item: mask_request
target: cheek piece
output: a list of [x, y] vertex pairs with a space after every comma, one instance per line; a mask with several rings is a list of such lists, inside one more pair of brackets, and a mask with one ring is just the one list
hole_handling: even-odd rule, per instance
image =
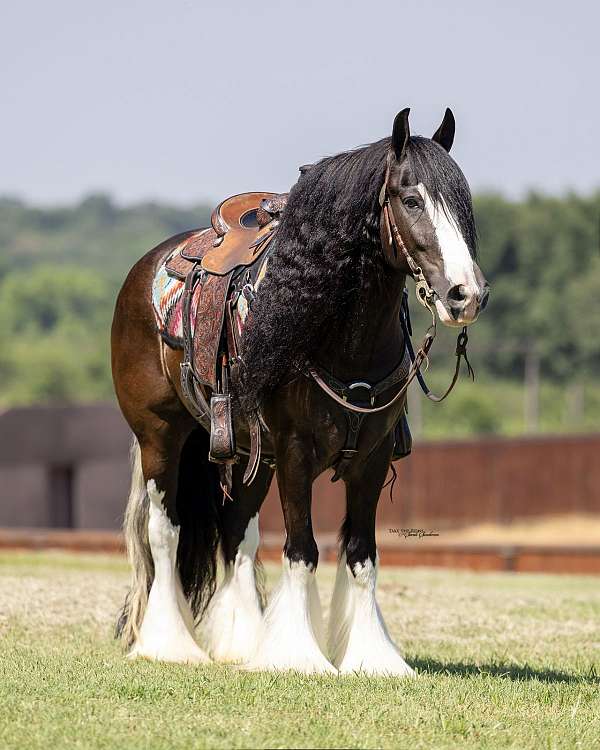
[[396, 222], [388, 191], [388, 183], [390, 171], [390, 161], [388, 157], [385, 179], [380, 192], [379, 199], [381, 210], [381, 232], [384, 255], [388, 263], [395, 268], [400, 266], [399, 252], [408, 265], [416, 285], [416, 295], [419, 302], [431, 312], [433, 322], [435, 322], [435, 310], [434, 305], [437, 294], [427, 281], [420, 266], [414, 260], [407, 249]]

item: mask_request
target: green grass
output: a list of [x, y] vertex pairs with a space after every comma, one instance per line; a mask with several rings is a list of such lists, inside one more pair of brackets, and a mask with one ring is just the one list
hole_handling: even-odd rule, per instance
[[[383, 569], [380, 576], [381, 603], [391, 631], [419, 675], [415, 681], [361, 677], [339, 678], [247, 673], [231, 666], [188, 667], [126, 661], [110, 634], [114, 616], [127, 584], [126, 565], [118, 558], [48, 554], [0, 554], [0, 748], [226, 748], [230, 747], [587, 748], [600, 747], [600, 587], [596, 578], [471, 573], [427, 570]], [[321, 566], [318, 581], [326, 611], [331, 590], [333, 568]], [[270, 585], [276, 576], [277, 566], [267, 566]]]

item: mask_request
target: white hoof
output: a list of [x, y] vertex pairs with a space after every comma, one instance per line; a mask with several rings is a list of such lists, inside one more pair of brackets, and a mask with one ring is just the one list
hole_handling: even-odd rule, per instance
[[157, 490], [155, 481], [151, 479], [147, 484], [148, 495], [150, 499], [148, 529], [148, 535], [154, 564], [155, 572], [138, 638], [128, 656], [129, 659], [143, 658], [155, 661], [195, 664], [210, 662], [209, 656], [197, 645], [194, 636], [194, 626], [192, 613], [184, 595], [176, 565], [176, 557], [179, 538], [179, 527], [172, 524], [162, 503], [164, 493]]
[[262, 613], [256, 591], [246, 593], [240, 589], [239, 581], [229, 580], [216, 592], [200, 624], [199, 639], [205, 649], [215, 661], [228, 663], [247, 662], [255, 652], [262, 623]]
[[275, 671], [280, 672], [293, 671], [305, 674], [327, 674], [336, 675], [339, 673], [332, 664], [320, 653], [283, 656], [279, 658], [275, 658], [271, 655], [267, 653], [260, 653], [255, 656], [250, 663], [246, 665], [246, 669], [254, 671]]
[[262, 626], [262, 608], [256, 585], [254, 562], [259, 541], [258, 514], [250, 521], [236, 555], [234, 562], [225, 567], [224, 578], [214, 595], [199, 626], [199, 639], [201, 644], [215, 661], [230, 663], [247, 662], [255, 652]]
[[357, 653], [349, 654], [344, 659], [340, 666], [340, 674], [352, 674], [359, 673], [377, 676], [414, 677], [415, 672], [402, 658], [396, 651], [388, 651], [381, 649], [379, 654], [374, 658], [372, 654], [361, 654]]

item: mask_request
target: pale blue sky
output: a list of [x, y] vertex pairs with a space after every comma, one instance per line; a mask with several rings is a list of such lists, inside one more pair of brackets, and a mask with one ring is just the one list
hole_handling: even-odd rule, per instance
[[205, 2], [194, 0], [21, 0], [4, 4], [0, 26], [0, 86], [2, 101], [0, 152], [0, 192], [44, 203], [66, 203], [92, 191], [109, 191], [122, 203], [157, 197], [177, 202], [211, 200], [248, 189], [285, 190], [295, 181], [299, 164], [388, 135], [396, 111], [410, 105], [413, 132], [432, 134], [447, 105], [453, 108], [458, 123], [454, 154], [475, 189], [494, 186], [514, 196], [531, 187], [554, 193], [573, 188], [584, 192], [600, 186], [600, 100], [599, 3], [585, 0], [476, 1], [332, 0], [289, 2], [272, 0]]

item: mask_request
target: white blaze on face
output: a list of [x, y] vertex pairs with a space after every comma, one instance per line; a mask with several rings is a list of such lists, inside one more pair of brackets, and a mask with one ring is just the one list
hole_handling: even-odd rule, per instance
[[[468, 248], [457, 223], [451, 213], [443, 196], [440, 197], [440, 201], [434, 203], [424, 185], [420, 183], [417, 187], [423, 198], [427, 215], [434, 228], [444, 265], [444, 274], [450, 286], [461, 285], [465, 287], [465, 294], [470, 297], [480, 292], [475, 276], [474, 264]], [[443, 307], [439, 299], [436, 303], [436, 307]]]

